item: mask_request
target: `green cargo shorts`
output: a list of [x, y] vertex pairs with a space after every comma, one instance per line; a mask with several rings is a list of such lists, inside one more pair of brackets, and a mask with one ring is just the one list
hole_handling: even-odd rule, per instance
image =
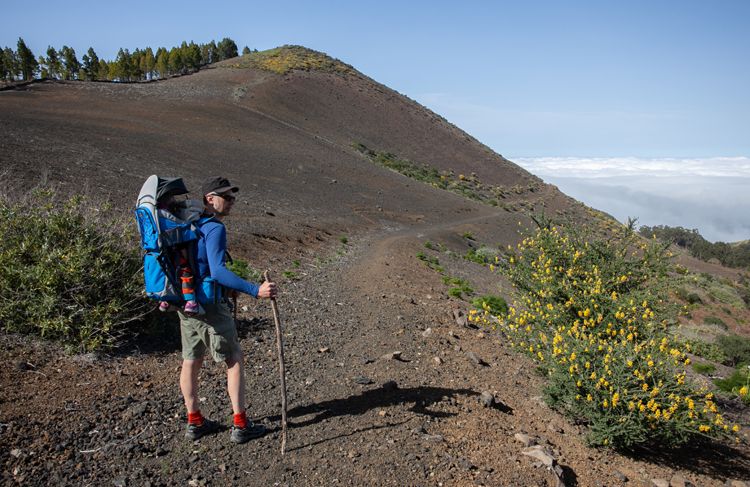
[[196, 360], [204, 357], [207, 349], [209, 350], [215, 362], [222, 362], [232, 358], [240, 358], [242, 353], [237, 333], [235, 322], [227, 305], [221, 302], [220, 304], [208, 305], [203, 306], [206, 314], [189, 316], [179, 311], [183, 360]]

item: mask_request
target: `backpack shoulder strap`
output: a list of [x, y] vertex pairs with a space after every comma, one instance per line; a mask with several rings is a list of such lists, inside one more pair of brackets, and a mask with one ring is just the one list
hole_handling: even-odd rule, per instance
[[194, 226], [195, 225], [199, 228], [205, 224], [211, 222], [215, 222], [221, 224], [222, 224], [220, 221], [213, 216], [203, 216], [194, 222]]

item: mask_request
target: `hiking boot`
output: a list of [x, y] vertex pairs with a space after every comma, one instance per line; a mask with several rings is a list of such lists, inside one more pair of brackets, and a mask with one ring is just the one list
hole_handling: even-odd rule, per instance
[[185, 436], [188, 440], [194, 441], [200, 438], [205, 435], [213, 432], [218, 429], [218, 423], [214, 421], [204, 418], [203, 422], [199, 425], [188, 423], [186, 431]]
[[261, 424], [255, 424], [249, 421], [245, 428], [240, 428], [236, 426], [232, 426], [231, 431], [231, 441], [238, 444], [242, 444], [252, 439], [258, 438], [266, 434], [267, 428]]

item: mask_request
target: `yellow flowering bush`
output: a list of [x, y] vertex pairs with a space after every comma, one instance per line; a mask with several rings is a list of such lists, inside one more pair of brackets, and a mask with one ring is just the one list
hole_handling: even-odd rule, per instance
[[540, 225], [540, 229], [526, 238], [511, 253], [506, 264], [501, 266], [518, 292], [518, 298], [507, 312], [493, 317], [488, 307], [471, 312], [471, 321], [493, 325], [500, 330], [510, 345], [532, 357], [549, 378], [544, 393], [550, 406], [589, 426], [588, 440], [591, 444], [627, 448], [640, 444], [671, 446], [683, 443], [698, 435], [715, 437], [730, 435], [734, 427], [725, 422], [711, 393], [697, 389], [686, 380], [685, 366], [690, 363], [683, 349], [668, 335], [667, 322], [674, 310], [666, 301], [665, 286], [670, 259], [664, 245], [654, 241], [646, 243], [633, 233], [632, 223], [614, 238], [598, 239], [567, 226]]

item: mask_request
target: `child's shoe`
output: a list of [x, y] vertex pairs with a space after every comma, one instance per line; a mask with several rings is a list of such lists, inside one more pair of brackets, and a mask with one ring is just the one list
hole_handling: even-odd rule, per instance
[[202, 314], [205, 312], [197, 301], [187, 301], [184, 307], [185, 314], [192, 315], [197, 315]]
[[161, 301], [159, 305], [159, 311], [163, 312], [167, 312], [170, 311], [171, 306], [169, 302], [165, 301]]

